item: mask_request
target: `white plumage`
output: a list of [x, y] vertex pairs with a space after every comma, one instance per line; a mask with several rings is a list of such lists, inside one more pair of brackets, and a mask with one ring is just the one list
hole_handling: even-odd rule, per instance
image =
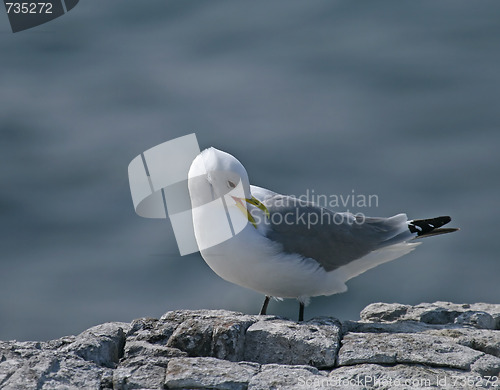
[[[195, 158], [189, 172], [189, 189], [193, 210], [193, 220], [195, 235], [202, 257], [214, 272], [227, 281], [255, 290], [269, 297], [296, 298], [301, 302], [301, 315], [303, 311], [303, 304], [309, 297], [339, 293], [347, 290], [346, 281], [376, 266], [395, 259], [413, 250], [419, 243], [414, 241], [415, 237], [449, 232], [457, 229], [436, 229], [449, 221], [449, 217], [440, 217], [430, 220], [408, 221], [406, 215], [402, 214], [389, 218], [368, 218], [361, 223], [351, 214], [333, 212], [307, 202], [298, 202], [293, 198], [280, 195], [266, 189], [250, 185], [247, 172], [241, 163], [231, 155], [210, 147]], [[321, 215], [345, 217], [345, 224], [333, 223], [311, 227], [300, 222], [289, 224], [304, 212]], [[242, 209], [242, 203], [246, 206], [248, 213]], [[228, 218], [232, 223], [232, 227], [226, 223]], [[261, 313], [267, 308], [266, 302]]]

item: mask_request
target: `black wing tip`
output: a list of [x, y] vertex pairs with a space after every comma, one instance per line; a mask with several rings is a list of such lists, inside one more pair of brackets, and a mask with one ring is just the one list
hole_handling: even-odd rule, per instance
[[440, 216], [438, 217], [429, 219], [413, 220], [408, 222], [408, 227], [411, 233], [417, 233], [417, 236], [425, 236], [441, 234], [448, 233], [459, 230], [455, 228], [439, 229], [440, 228], [451, 221], [451, 216]]
[[418, 236], [413, 239], [419, 239], [428, 237], [433, 236], [450, 233], [461, 230], [458, 228], [437, 228], [439, 229], [435, 229], [428, 233], [420, 235], [416, 235]]

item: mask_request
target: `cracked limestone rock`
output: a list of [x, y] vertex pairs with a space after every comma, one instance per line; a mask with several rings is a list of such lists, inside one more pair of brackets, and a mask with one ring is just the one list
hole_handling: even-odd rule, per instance
[[247, 328], [246, 337], [245, 352], [244, 356], [245, 360], [262, 363], [275, 363], [293, 365], [308, 365], [320, 368], [334, 367], [338, 350], [340, 345], [341, 323], [331, 318], [318, 318], [298, 324], [293, 322], [280, 320], [260, 321]]
[[143, 318], [127, 323], [108, 323], [96, 326], [79, 334], [45, 342], [0, 341], [0, 389], [13, 390], [99, 390], [208, 388], [213, 389], [318, 389], [331, 388], [354, 389], [413, 389], [500, 388], [500, 305], [486, 304], [459, 304], [438, 302], [430, 304], [411, 305], [378, 303], [370, 305], [361, 312], [361, 321], [339, 321], [333, 318], [318, 318], [299, 323], [274, 316], [249, 315], [221, 310], [174, 311], [167, 313], [159, 319]]

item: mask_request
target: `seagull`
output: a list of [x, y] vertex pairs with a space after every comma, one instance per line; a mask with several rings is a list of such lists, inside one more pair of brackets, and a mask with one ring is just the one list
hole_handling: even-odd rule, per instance
[[304, 320], [304, 307], [309, 303], [310, 297], [347, 292], [346, 282], [372, 268], [400, 257], [415, 249], [421, 238], [453, 232], [460, 229], [441, 227], [452, 220], [448, 215], [429, 219], [408, 220], [407, 214], [398, 214], [388, 218], [372, 217], [346, 212], [336, 212], [311, 202], [278, 193], [250, 184], [247, 172], [243, 165], [232, 155], [212, 147], [201, 152], [192, 162], [188, 175], [188, 186], [192, 209], [194, 233], [201, 255], [210, 268], [223, 279], [263, 294], [265, 298], [260, 314], [265, 316], [270, 299], [295, 298], [299, 303], [299, 322]]

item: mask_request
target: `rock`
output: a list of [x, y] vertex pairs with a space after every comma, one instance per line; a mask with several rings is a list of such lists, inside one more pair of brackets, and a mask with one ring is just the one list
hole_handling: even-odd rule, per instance
[[471, 365], [471, 371], [480, 375], [485, 376], [500, 376], [500, 359], [496, 357], [487, 354], [483, 354], [482, 356]]
[[485, 312], [477, 311], [467, 311], [462, 313], [456, 318], [454, 322], [458, 324], [470, 325], [476, 328], [483, 329], [495, 329], [496, 325], [495, 319], [489, 314]]
[[313, 319], [300, 324], [285, 320], [260, 321], [249, 327], [246, 333], [245, 360], [256, 362], [263, 364], [272, 363], [295, 365], [301, 365], [305, 364], [321, 368], [334, 367], [337, 353], [340, 344], [341, 326], [337, 320], [326, 318]]
[[477, 303], [472, 305], [471, 304], [471, 308], [476, 311], [480, 311], [488, 313], [492, 316], [495, 322], [495, 329], [500, 330], [500, 304]]
[[131, 326], [126, 336], [127, 340], [141, 340], [150, 343], [154, 343], [165, 344], [173, 333], [178, 324], [171, 322], [165, 322], [157, 319], [147, 318], [140, 318], [132, 321]]
[[413, 306], [397, 304], [375, 303], [368, 306], [362, 311], [360, 315], [361, 321], [370, 322], [405, 321], [411, 320], [418, 321], [429, 324], [452, 324], [456, 322], [460, 324], [471, 325], [478, 328], [500, 330], [500, 304], [487, 304], [483, 303], [471, 304], [455, 304], [447, 302], [436, 302], [434, 303], [424, 303], [419, 305]]
[[147, 343], [148, 342], [131, 340], [126, 343], [124, 350], [124, 356], [121, 363], [124, 364], [131, 364], [132, 361], [146, 359], [150, 361], [155, 361], [155, 364], [167, 366], [169, 358], [174, 357], [183, 357], [187, 356], [187, 353], [175, 348], [168, 347], [160, 345]]
[[81, 357], [85, 360], [94, 362], [98, 365], [113, 368], [114, 369], [122, 356], [125, 343], [125, 333], [124, 329], [128, 330], [130, 324], [122, 323], [106, 323], [91, 328], [78, 335], [73, 342], [62, 349], [62, 352], [73, 353]]
[[342, 324], [343, 334], [352, 333], [412, 333], [423, 332], [443, 328], [441, 327], [413, 321], [405, 321], [384, 323], [376, 322], [366, 322], [344, 321]]
[[112, 381], [113, 389], [127, 390], [134, 389], [162, 389], [165, 379], [165, 367], [156, 365], [144, 359], [140, 364], [135, 365], [119, 366], [113, 373]]
[[[209, 356], [232, 361], [237, 361], [242, 360], [244, 352], [245, 336], [247, 330], [251, 325], [259, 320], [259, 316], [251, 316], [222, 310], [218, 311], [202, 311], [193, 312], [179, 311], [168, 313], [161, 318], [162, 321], [169, 321], [178, 324], [167, 343], [168, 346], [174, 347], [186, 352], [192, 357], [199, 356]], [[276, 318], [272, 316], [265, 316], [265, 318]]]
[[242, 390], [247, 389], [250, 380], [259, 370], [259, 365], [254, 363], [244, 362], [233, 362], [207, 357], [197, 357], [193, 358], [175, 358], [170, 361], [167, 368], [165, 383], [166, 387], [170, 389], [201, 388], [232, 390]]
[[358, 365], [341, 367], [330, 372], [328, 379], [327, 385], [321, 388], [336, 388], [348, 390], [384, 389], [447, 389], [451, 390], [462, 389], [495, 389], [495, 379], [491, 380], [477, 374], [473, 374], [455, 369], [448, 369], [418, 365], [412, 366], [400, 364], [389, 366], [374, 364], [362, 364]]
[[[79, 389], [100, 390], [103, 376], [111, 369], [104, 368], [73, 355], [56, 351], [44, 350], [40, 348], [28, 349], [26, 344], [20, 343], [6, 343], [2, 342], [0, 347], [2, 354], [0, 360], [0, 388], [7, 390], [75, 390]], [[10, 351], [7, 358], [4, 352], [6, 346]]]
[[319, 370], [309, 366], [297, 365], [292, 366], [288, 365], [269, 364], [262, 366], [260, 372], [252, 377], [249, 383], [248, 390], [267, 390], [269, 389], [294, 390], [298, 388], [309, 389], [328, 389], [324, 382], [328, 380], [326, 373], [319, 372]]
[[466, 328], [454, 328], [450, 329], [442, 329], [428, 330], [428, 333], [451, 338], [457, 343], [468, 347], [500, 358], [500, 332], [492, 332], [487, 330]]
[[365, 308], [360, 314], [361, 321], [374, 322], [379, 322], [394, 321], [399, 319], [405, 316], [411, 306], [395, 303], [391, 304], [383, 303], [373, 303]]
[[145, 318], [135, 320], [131, 323], [106, 323], [89, 329], [76, 336], [69, 336], [46, 342], [32, 342], [0, 341], [0, 390], [71, 390], [75, 389], [96, 390], [160, 389], [169, 388], [255, 389], [338, 388], [346, 389], [457, 388], [498, 388], [500, 369], [500, 305], [486, 304], [459, 304], [437, 302], [413, 306], [379, 303], [370, 305], [361, 312], [361, 321], [339, 321], [333, 318], [318, 318], [299, 323], [274, 316], [258, 316], [220, 310], [175, 311], [167, 313], [159, 319]]
[[149, 343], [145, 341], [132, 339], [126, 342], [124, 350], [124, 355], [118, 368], [114, 372], [112, 379], [113, 388], [126, 390], [131, 389], [153, 389], [162, 388], [165, 378], [165, 374], [168, 363], [172, 357], [184, 357], [188, 354], [175, 348], [168, 347], [161, 345]]
[[[350, 333], [344, 336], [339, 354], [339, 366], [370, 363], [375, 364], [423, 364], [436, 367], [453, 368], [469, 371], [474, 363], [473, 371], [482, 373], [491, 371], [490, 365], [495, 366], [495, 361], [500, 364], [500, 359], [455, 343], [447, 338], [427, 334], [377, 333]], [[488, 355], [489, 359], [482, 364], [477, 362]]]

